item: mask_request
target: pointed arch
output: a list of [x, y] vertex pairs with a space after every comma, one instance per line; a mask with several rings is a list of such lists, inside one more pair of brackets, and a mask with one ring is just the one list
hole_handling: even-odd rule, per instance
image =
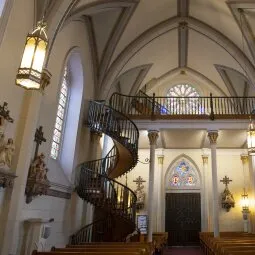
[[[202, 177], [199, 168], [192, 158], [185, 154], [180, 154], [182, 155], [177, 156], [169, 165], [165, 174], [165, 182], [164, 184], [166, 192], [167, 190], [186, 189], [191, 190], [195, 189], [196, 190], [200, 190], [202, 186]], [[180, 173], [180, 167], [184, 167], [183, 172]], [[175, 176], [180, 179], [173, 180]], [[175, 184], [170, 182], [172, 181], [176, 181], [176, 183]], [[187, 178], [192, 177], [189, 179]]]

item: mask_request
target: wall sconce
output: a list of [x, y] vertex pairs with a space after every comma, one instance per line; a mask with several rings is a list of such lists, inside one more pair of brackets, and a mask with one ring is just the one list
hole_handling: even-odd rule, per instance
[[37, 26], [33, 32], [27, 35], [24, 52], [21, 63], [16, 76], [16, 85], [26, 89], [33, 90], [42, 90], [49, 84], [51, 75], [46, 69], [43, 69], [44, 61], [46, 54], [47, 47], [48, 43], [48, 40], [45, 29], [46, 29], [46, 24], [43, 20], [38, 22]]
[[247, 134], [247, 140], [248, 154], [251, 155], [255, 155], [255, 127], [254, 123], [251, 118], [250, 116], [250, 123], [248, 127]]
[[247, 192], [246, 192], [244, 188], [243, 194], [241, 196], [241, 202], [242, 208], [242, 212], [247, 213], [249, 212], [249, 201]]

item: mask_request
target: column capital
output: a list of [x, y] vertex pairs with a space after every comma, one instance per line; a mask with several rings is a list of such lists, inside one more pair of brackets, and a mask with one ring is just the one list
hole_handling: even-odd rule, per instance
[[164, 155], [157, 155], [158, 160], [158, 164], [161, 165], [163, 165], [164, 157]]
[[202, 154], [204, 155], [200, 155], [202, 156], [203, 164], [208, 164], [208, 159], [209, 155], [205, 154]]
[[159, 136], [159, 131], [157, 130], [148, 130], [148, 136], [150, 144], [151, 145], [156, 145], [157, 140]]
[[216, 144], [218, 136], [218, 130], [209, 130], [208, 133], [208, 137], [211, 145], [212, 144]]
[[242, 154], [241, 153], [240, 158], [242, 162], [242, 164], [246, 164], [247, 163], [249, 159], [248, 154]]

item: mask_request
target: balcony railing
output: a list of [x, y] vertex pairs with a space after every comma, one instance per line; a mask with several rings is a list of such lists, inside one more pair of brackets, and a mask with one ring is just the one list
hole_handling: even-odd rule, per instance
[[248, 118], [249, 114], [254, 114], [255, 110], [255, 97], [215, 97], [211, 95], [208, 97], [157, 97], [153, 94], [152, 98], [144, 93], [139, 93], [138, 96], [128, 96], [116, 93], [114, 93], [110, 100], [111, 107], [134, 119], [193, 119], [209, 119], [214, 120], [215, 118], [219, 119]]

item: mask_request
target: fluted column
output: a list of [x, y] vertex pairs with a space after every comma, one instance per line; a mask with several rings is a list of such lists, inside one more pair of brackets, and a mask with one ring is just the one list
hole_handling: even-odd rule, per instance
[[[249, 196], [251, 199], [251, 201], [255, 201], [255, 155], [249, 155], [249, 183], [250, 185]], [[255, 204], [254, 202], [250, 205], [251, 213], [250, 211], [251, 229], [251, 233], [255, 234]]]
[[162, 232], [162, 211], [163, 207], [162, 203], [163, 199], [163, 168], [164, 156], [161, 149], [161, 154], [159, 154], [157, 155], [158, 163], [158, 176], [157, 181], [158, 179], [157, 186], [157, 195], [156, 199], [157, 203], [156, 204], [157, 208], [156, 209], [157, 215], [156, 228], [156, 232]]
[[219, 237], [219, 200], [218, 187], [217, 168], [217, 163], [216, 148], [216, 144], [218, 136], [218, 131], [216, 130], [212, 130], [214, 131], [208, 131], [208, 137], [210, 142], [211, 152], [211, 156], [212, 180], [212, 187], [213, 207], [213, 223], [214, 237]]
[[208, 177], [209, 179], [208, 168], [208, 156], [207, 154], [203, 154], [202, 156], [203, 164], [203, 181], [204, 199], [204, 218], [203, 231], [204, 231], [208, 232], [210, 229], [210, 216], [209, 199], [209, 184]]
[[156, 130], [152, 130], [148, 131], [148, 136], [150, 144], [150, 156], [149, 173], [148, 200], [148, 222], [149, 220], [148, 229], [148, 235], [147, 242], [152, 242], [153, 224], [153, 199], [154, 181], [155, 161], [155, 154], [156, 144], [158, 137], [158, 131]]

